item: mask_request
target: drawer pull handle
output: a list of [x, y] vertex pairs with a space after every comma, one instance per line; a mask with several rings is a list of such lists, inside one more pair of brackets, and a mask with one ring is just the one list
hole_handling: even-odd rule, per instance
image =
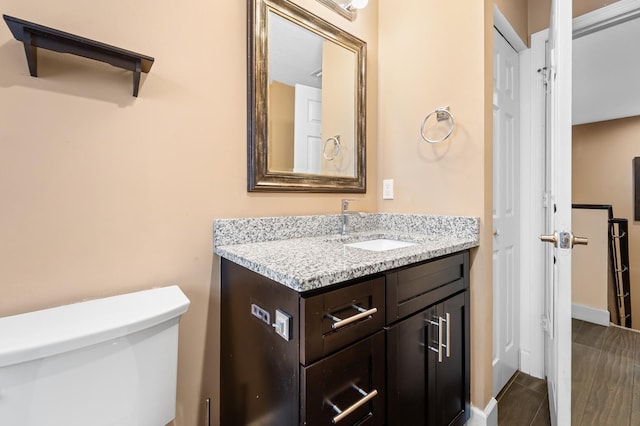
[[332, 324], [332, 329], [338, 329], [349, 324], [364, 318], [369, 317], [377, 312], [377, 308], [373, 308], [368, 310], [363, 310], [361, 307], [353, 306], [355, 310], [361, 311], [357, 314], [352, 316], [345, 319], [340, 319], [334, 316], [329, 316], [333, 321], [337, 321]]
[[354, 384], [351, 386], [362, 395], [364, 396], [359, 400], [343, 411], [329, 400], [326, 401], [331, 407], [337, 414], [337, 415], [332, 418], [332, 423], [336, 424], [342, 420], [363, 405], [373, 398], [378, 394], [377, 390], [375, 389], [368, 393], [363, 390]]

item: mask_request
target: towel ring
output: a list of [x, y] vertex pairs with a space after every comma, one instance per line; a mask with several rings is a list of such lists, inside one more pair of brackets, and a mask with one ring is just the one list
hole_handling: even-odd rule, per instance
[[[438, 108], [428, 114], [424, 119], [421, 126], [421, 136], [423, 140], [429, 143], [434, 144], [442, 142], [450, 137], [453, 132], [455, 128], [455, 120], [452, 114], [449, 110], [449, 106], [446, 107]], [[449, 130], [445, 136], [439, 139], [431, 139], [424, 135], [424, 128], [428, 119], [434, 114], [436, 114], [437, 122], [447, 120], [451, 121], [451, 126]]]
[[[334, 160], [339, 154], [341, 145], [340, 142], [340, 135], [336, 135], [336, 136], [328, 138], [324, 143], [323, 148], [323, 156], [325, 160], [330, 161]], [[327, 146], [330, 141], [334, 141], [333, 155], [331, 156], [327, 154]]]

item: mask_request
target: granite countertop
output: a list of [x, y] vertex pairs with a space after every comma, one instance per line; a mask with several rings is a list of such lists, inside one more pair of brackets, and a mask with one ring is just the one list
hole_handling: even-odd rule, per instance
[[[340, 236], [341, 215], [282, 217], [278, 218], [224, 219], [214, 221], [214, 248], [216, 254], [300, 292], [307, 291], [403, 266], [478, 246], [479, 242], [479, 218], [453, 216], [407, 215], [368, 213], [349, 218], [351, 231], [347, 237]], [[374, 251], [346, 246], [345, 243], [369, 240], [383, 238], [417, 243], [412, 246], [383, 251]]]

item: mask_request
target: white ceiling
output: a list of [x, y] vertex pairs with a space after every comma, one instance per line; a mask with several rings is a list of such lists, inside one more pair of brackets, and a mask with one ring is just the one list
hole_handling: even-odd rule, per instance
[[322, 79], [315, 74], [322, 69], [322, 45], [324, 38], [270, 11], [269, 16], [269, 79], [293, 86], [297, 83], [321, 89]]
[[572, 110], [573, 124], [581, 124], [640, 115], [640, 50], [637, 46], [640, 42], [640, 17], [597, 31], [573, 40], [573, 91]]

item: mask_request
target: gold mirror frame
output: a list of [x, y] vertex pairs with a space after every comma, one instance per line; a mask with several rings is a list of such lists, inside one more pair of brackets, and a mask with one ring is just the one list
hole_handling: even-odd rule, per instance
[[[359, 39], [287, 0], [248, 0], [248, 165], [248, 191], [253, 192], [327, 192], [366, 193], [366, 43]], [[268, 15], [270, 11], [356, 53], [357, 69], [353, 71], [356, 77], [355, 122], [354, 127], [356, 146], [355, 177], [319, 175], [277, 171], [269, 171], [267, 162], [268, 120]]]

